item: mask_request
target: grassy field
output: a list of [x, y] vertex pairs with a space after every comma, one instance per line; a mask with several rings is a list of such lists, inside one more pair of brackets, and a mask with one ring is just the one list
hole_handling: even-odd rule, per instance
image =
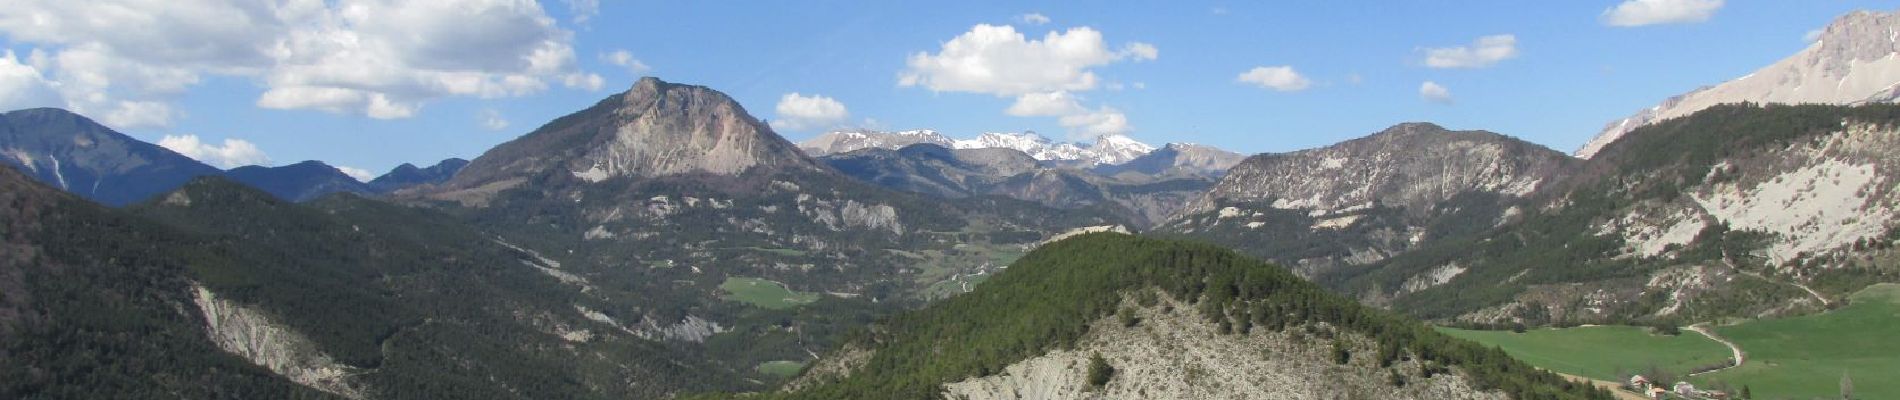
[[1561, 329], [1537, 329], [1520, 334], [1507, 331], [1480, 331], [1445, 328], [1438, 328], [1442, 333], [1492, 346], [1501, 347], [1512, 356], [1536, 366], [1558, 372], [1609, 381], [1621, 381], [1628, 372], [1646, 370], [1652, 366], [1677, 374], [1684, 374], [1696, 367], [1723, 362], [1731, 355], [1726, 346], [1695, 333], [1686, 332], [1678, 336], [1654, 335], [1639, 327], [1623, 326], [1591, 326]]
[[1851, 376], [1857, 399], [1900, 399], [1900, 285], [1884, 284], [1871, 287], [1854, 294], [1848, 306], [1828, 313], [1783, 319], [1753, 321], [1736, 325], [1716, 328], [1714, 332], [1736, 343], [1747, 353], [1747, 362], [1740, 367], [1699, 377], [1694, 382], [1706, 384], [1718, 380], [1739, 387], [1745, 383], [1759, 399], [1806, 398], [1838, 398], [1843, 372]]
[[775, 376], [783, 378], [789, 378], [799, 373], [804, 366], [804, 363], [799, 361], [782, 361], [771, 361], [760, 364], [754, 368], [762, 374]]
[[795, 307], [814, 302], [819, 299], [819, 294], [814, 293], [791, 291], [781, 283], [757, 278], [743, 277], [728, 277], [719, 287], [725, 293], [722, 298], [731, 301], [738, 301], [769, 309], [782, 309]]

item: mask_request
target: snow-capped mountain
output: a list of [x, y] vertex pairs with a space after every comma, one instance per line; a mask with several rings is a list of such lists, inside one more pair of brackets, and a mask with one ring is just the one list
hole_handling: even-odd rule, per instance
[[896, 149], [911, 145], [925, 143], [938, 145], [953, 149], [985, 149], [996, 148], [1017, 150], [1043, 161], [1065, 161], [1078, 162], [1086, 166], [1124, 163], [1154, 151], [1155, 147], [1123, 135], [1105, 135], [1088, 144], [1057, 142], [1034, 132], [1012, 133], [988, 132], [971, 139], [952, 139], [932, 129], [890, 132], [862, 130], [838, 131], [826, 133], [798, 144], [801, 149], [814, 156], [843, 153], [868, 148]]
[[933, 130], [924, 129], [890, 132], [867, 130], [846, 130], [829, 132], [797, 144], [800, 149], [813, 156], [843, 153], [870, 148], [895, 149], [915, 144], [929, 143], [947, 147], [951, 147], [955, 141]]
[[1740, 78], [1673, 97], [1658, 105], [1607, 125], [1600, 134], [1575, 153], [1578, 157], [1591, 158], [1607, 146], [1635, 128], [1667, 119], [1685, 116], [1718, 104], [1743, 102], [1796, 104], [1801, 103], [1850, 104], [1900, 100], [1900, 13], [1858, 11], [1841, 17], [1829, 24], [1815, 42], [1794, 55]]

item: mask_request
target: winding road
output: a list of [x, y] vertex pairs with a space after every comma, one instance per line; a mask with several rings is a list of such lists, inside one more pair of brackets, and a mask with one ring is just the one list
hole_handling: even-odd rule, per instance
[[1692, 331], [1702, 335], [1710, 339], [1726, 345], [1732, 352], [1733, 363], [1729, 366], [1712, 370], [1691, 374], [1691, 376], [1697, 376], [1720, 371], [1741, 366], [1745, 361], [1745, 352], [1738, 346], [1732, 342], [1715, 334], [1707, 329], [1704, 324], [1696, 324], [1683, 329]]

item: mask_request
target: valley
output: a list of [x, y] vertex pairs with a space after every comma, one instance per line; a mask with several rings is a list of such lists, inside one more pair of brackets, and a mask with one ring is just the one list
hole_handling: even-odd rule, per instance
[[1835, 392], [1843, 375], [1856, 378], [1856, 393], [1871, 399], [1900, 395], [1900, 389], [1880, 377], [1895, 369], [1900, 359], [1887, 338], [1899, 333], [1900, 285], [1880, 283], [1852, 295], [1847, 306], [1820, 314], [1776, 319], [1740, 321], [1712, 327], [1707, 330], [1733, 342], [1747, 357], [1742, 365], [1707, 373], [1690, 374], [1730, 360], [1728, 347], [1688, 331], [1670, 337], [1653, 334], [1640, 327], [1604, 326], [1540, 329], [1522, 333], [1503, 331], [1471, 331], [1441, 328], [1445, 333], [1489, 346], [1500, 346], [1515, 357], [1543, 369], [1621, 383], [1633, 374], [1652, 376], [1656, 370], [1703, 387], [1724, 387], [1733, 394], [1745, 385], [1759, 398], [1804, 398]]
[[[1867, 4], [1732, 4], [1709, 0], [1621, 0], [1611, 7], [1554, 4], [1530, 17], [1492, 18], [1461, 3], [1351, 11], [1357, 31], [1279, 52], [1209, 51], [1199, 45], [1252, 48], [1281, 29], [1338, 32], [1336, 22], [1223, 4], [1186, 14], [1131, 4], [1049, 15], [988, 4], [932, 11], [810, 4], [638, 5], [643, 14], [589, 1], [302, 2], [151, 4], [111, 0], [0, 9], [0, 176], [0, 398], [11, 399], [1421, 399], [1504, 400], [1900, 398], [1900, 150], [1900, 11], [1866, 11]], [[1132, 41], [1067, 19], [1125, 27], [1118, 14], [1156, 20]], [[1369, 45], [1358, 40], [1389, 36], [1431, 43]], [[968, 32], [943, 40], [943, 24], [972, 22]], [[1521, 30], [1494, 20], [1529, 21], [1541, 30]], [[1439, 8], [1464, 10], [1419, 25]], [[1608, 125], [1574, 126], [1613, 113]]]

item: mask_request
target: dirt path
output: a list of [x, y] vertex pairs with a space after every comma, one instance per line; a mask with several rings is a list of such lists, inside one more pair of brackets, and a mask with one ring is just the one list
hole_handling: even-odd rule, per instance
[[1559, 375], [1576, 382], [1587, 382], [1610, 392], [1619, 400], [1648, 400], [1648, 398], [1640, 394], [1623, 390], [1620, 388], [1620, 384], [1614, 382], [1592, 379], [1580, 376], [1558, 373]]
[[1715, 334], [1707, 329], [1702, 323], [1684, 328], [1687, 330], [1695, 332], [1725, 345], [1731, 349], [1734, 363], [1730, 366], [1713, 370], [1692, 374], [1690, 376], [1697, 376], [1720, 371], [1741, 366], [1745, 361], [1745, 352], [1738, 346], [1732, 342]]
[[[1759, 274], [1739, 268], [1736, 264], [1732, 262], [1728, 255], [1724, 253], [1722, 259], [1725, 265], [1734, 271], [1769, 282], [1780, 282]], [[1816, 291], [1804, 284], [1790, 280], [1782, 283], [1790, 284], [1807, 292], [1814, 298], [1821, 302], [1825, 308], [1831, 306], [1831, 301]]]

